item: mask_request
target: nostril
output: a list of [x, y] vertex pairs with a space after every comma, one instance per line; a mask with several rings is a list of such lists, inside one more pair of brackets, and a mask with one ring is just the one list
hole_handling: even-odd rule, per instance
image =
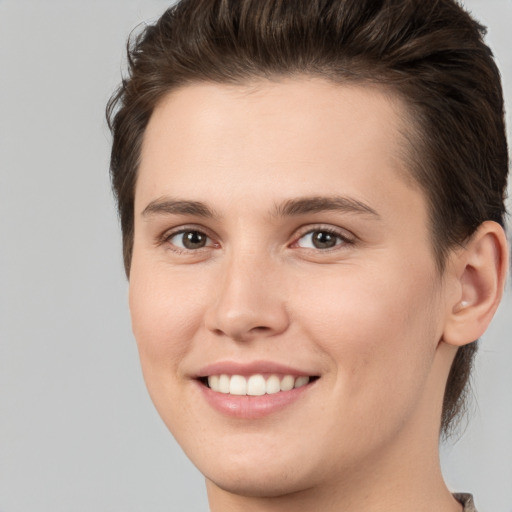
[[263, 326], [256, 326], [245, 331], [241, 330], [238, 332], [234, 332], [236, 330], [232, 329], [233, 332], [226, 331], [218, 328], [213, 329], [212, 332], [217, 336], [227, 336], [232, 338], [238, 341], [242, 341], [252, 337], [251, 335], [266, 334], [273, 331], [271, 327]]
[[236, 301], [226, 299], [224, 302], [212, 305], [206, 313], [204, 320], [206, 329], [213, 333], [217, 338], [224, 337], [239, 341], [247, 341], [255, 337], [265, 337], [284, 332], [288, 326], [288, 316], [282, 305], [266, 303], [262, 299], [260, 303], [252, 305], [244, 304], [242, 299]]

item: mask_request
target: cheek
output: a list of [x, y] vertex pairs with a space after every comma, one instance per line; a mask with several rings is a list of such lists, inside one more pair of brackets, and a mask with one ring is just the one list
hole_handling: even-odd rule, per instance
[[137, 344], [141, 367], [147, 389], [156, 409], [172, 433], [176, 436], [180, 429], [183, 421], [187, 421], [190, 415], [186, 403], [182, 398], [186, 381], [183, 377], [182, 363], [191, 349], [191, 341], [198, 329], [198, 324], [202, 318], [198, 298], [188, 285], [187, 281], [172, 279], [168, 271], [155, 271], [155, 265], [141, 265], [134, 260], [130, 277], [130, 292], [129, 297], [132, 328]]
[[130, 277], [129, 303], [132, 322], [132, 329], [137, 342], [142, 367], [149, 388], [151, 384], [146, 377], [158, 378], [160, 374], [164, 376], [176, 375], [179, 371], [179, 365], [190, 348], [190, 342], [198, 328], [203, 317], [198, 292], [194, 293], [194, 286], [187, 287], [187, 281], [173, 279], [171, 274], [164, 269], [160, 272], [146, 266], [134, 260]]
[[389, 410], [404, 411], [413, 404], [428, 377], [438, 340], [439, 324], [439, 310], [436, 306], [436, 291], [432, 272], [417, 269], [397, 270], [394, 274], [392, 266], [386, 266], [389, 270], [384, 273], [367, 267], [363, 270], [353, 267], [350, 271], [334, 273], [330, 278], [316, 280], [316, 293], [309, 301], [306, 289], [295, 291], [295, 295], [301, 298], [302, 324], [308, 335], [321, 350], [329, 355], [334, 372], [334, 390], [355, 406], [351, 410], [358, 414], [367, 414], [368, 410], [381, 411], [383, 416], [389, 415]]

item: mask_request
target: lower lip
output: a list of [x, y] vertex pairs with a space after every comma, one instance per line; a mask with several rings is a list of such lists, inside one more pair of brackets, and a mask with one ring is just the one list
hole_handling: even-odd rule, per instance
[[256, 419], [261, 418], [281, 410], [295, 402], [307, 392], [314, 383], [310, 383], [300, 387], [287, 391], [283, 391], [273, 394], [267, 394], [260, 396], [240, 396], [222, 393], [213, 391], [202, 383], [197, 382], [206, 400], [213, 408], [222, 413], [235, 418], [248, 419]]

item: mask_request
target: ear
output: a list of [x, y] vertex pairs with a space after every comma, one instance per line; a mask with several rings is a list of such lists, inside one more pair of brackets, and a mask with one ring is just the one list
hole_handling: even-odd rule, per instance
[[450, 281], [456, 285], [450, 288], [453, 292], [447, 303], [447, 310], [448, 314], [442, 339], [448, 344], [459, 347], [477, 340], [486, 330], [498, 306], [503, 294], [508, 265], [508, 249], [506, 237], [503, 229], [497, 222], [487, 221], [482, 223], [463, 248], [453, 252], [448, 271], [452, 274]]

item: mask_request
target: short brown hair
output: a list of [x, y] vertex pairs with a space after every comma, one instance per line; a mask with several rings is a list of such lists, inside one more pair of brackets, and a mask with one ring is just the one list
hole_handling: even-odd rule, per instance
[[[148, 26], [128, 44], [129, 73], [107, 105], [107, 117], [113, 136], [111, 160], [111, 178], [121, 220], [125, 269], [129, 276], [134, 232], [134, 195], [143, 134], [154, 109], [162, 97], [177, 87], [196, 82], [241, 83], [256, 79], [307, 74], [322, 77], [337, 83], [374, 83], [385, 87], [405, 101], [411, 121], [408, 157], [412, 176], [423, 190], [428, 199], [434, 252], [438, 266], [442, 272], [448, 249], [468, 239], [483, 221], [492, 220], [504, 225], [508, 157], [500, 76], [491, 52], [484, 42], [485, 29], [453, 0], [182, 0], [165, 12], [155, 24]], [[459, 348], [449, 375], [443, 403], [442, 428], [445, 433], [463, 407], [477, 342]]]

